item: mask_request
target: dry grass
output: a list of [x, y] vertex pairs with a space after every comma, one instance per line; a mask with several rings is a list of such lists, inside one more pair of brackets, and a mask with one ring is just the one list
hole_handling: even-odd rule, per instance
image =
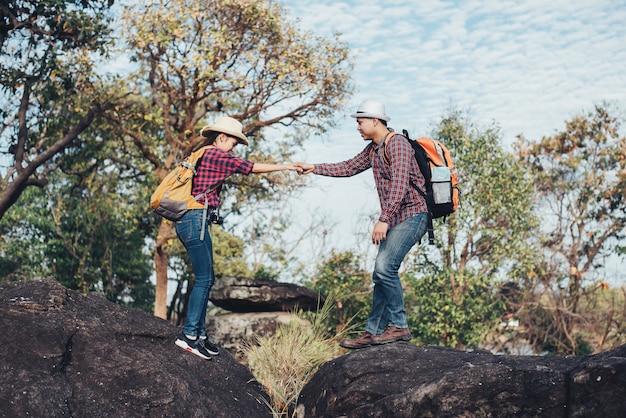
[[259, 383], [264, 386], [270, 398], [269, 406], [275, 417], [285, 417], [289, 415], [289, 411], [295, 411], [295, 405], [302, 389], [322, 364], [342, 354], [336, 340], [344, 334], [343, 330], [338, 336], [328, 336], [325, 331], [324, 323], [332, 308], [334, 302], [327, 300], [323, 307], [310, 316], [301, 311], [296, 311], [297, 320], [292, 321], [288, 324], [279, 327], [274, 335], [257, 338], [257, 345], [248, 345], [244, 350], [250, 370]]

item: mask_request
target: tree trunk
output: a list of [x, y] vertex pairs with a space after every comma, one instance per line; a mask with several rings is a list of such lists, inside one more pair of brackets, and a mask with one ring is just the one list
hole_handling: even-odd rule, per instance
[[168, 276], [168, 265], [169, 255], [166, 245], [168, 241], [175, 237], [171, 234], [172, 228], [172, 222], [163, 219], [159, 227], [158, 233], [156, 241], [154, 257], [155, 261], [156, 282], [154, 312], [154, 315], [165, 320], [167, 316], [167, 298]]

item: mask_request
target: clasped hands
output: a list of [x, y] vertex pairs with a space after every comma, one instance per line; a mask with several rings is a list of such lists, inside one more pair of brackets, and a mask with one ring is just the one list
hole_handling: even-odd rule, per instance
[[315, 168], [315, 166], [316, 165], [307, 163], [301, 162], [296, 162], [292, 164], [296, 167], [299, 174], [308, 174], [313, 172]]
[[291, 171], [295, 171], [299, 174], [308, 174], [314, 171], [315, 166], [312, 164], [305, 163], [301, 162], [297, 162], [295, 163], [291, 163], [283, 165], [283, 169], [286, 169]]

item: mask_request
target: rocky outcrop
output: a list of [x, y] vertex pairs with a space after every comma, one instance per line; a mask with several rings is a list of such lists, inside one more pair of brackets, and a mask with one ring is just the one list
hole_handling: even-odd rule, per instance
[[262, 312], [291, 311], [298, 308], [304, 311], [315, 311], [319, 303], [323, 304], [324, 300], [318, 301], [318, 294], [304, 287], [295, 284], [266, 280], [227, 277], [223, 277], [216, 281], [211, 291], [210, 299], [213, 304], [219, 307], [232, 312]]
[[618, 418], [626, 415], [626, 346], [593, 356], [577, 357], [497, 356], [487, 352], [466, 352], [438, 347], [417, 347], [409, 343], [400, 342], [359, 350], [324, 364], [302, 391], [297, 407], [298, 417], [439, 417], [587, 417]]
[[291, 321], [303, 321], [292, 312], [297, 309], [304, 311], [316, 311], [318, 303], [323, 304], [324, 298], [304, 287], [294, 284], [265, 280], [227, 277], [217, 279], [211, 291], [210, 300], [216, 306], [228, 312], [224, 314], [208, 315], [206, 324], [208, 332], [215, 341], [229, 351], [242, 364], [246, 363], [243, 352], [246, 345], [256, 343], [256, 337], [273, 335], [281, 324], [287, 324]]
[[[271, 417], [265, 392], [254, 380], [249, 370], [225, 350], [208, 362], [183, 351], [173, 344], [178, 328], [143, 311], [122, 308], [96, 295], [83, 295], [65, 288], [54, 280], [4, 284], [0, 286], [0, 376], [0, 417], [169, 417], [180, 416], [203, 417]], [[626, 346], [593, 356], [579, 357], [497, 356], [487, 352], [466, 352], [438, 347], [417, 347], [405, 341], [355, 351], [322, 365], [301, 393], [297, 407], [297, 417], [583, 417], [622, 418], [626, 409]], [[249, 333], [266, 331], [250, 328]]]
[[0, 376], [0, 417], [161, 417], [170, 416], [213, 417], [272, 417], [266, 403], [267, 396], [246, 367], [240, 364], [225, 350], [208, 362], [173, 345], [178, 329], [166, 322], [140, 310], [122, 308], [97, 295], [83, 295], [65, 288], [54, 280], [7, 283], [0, 287]]

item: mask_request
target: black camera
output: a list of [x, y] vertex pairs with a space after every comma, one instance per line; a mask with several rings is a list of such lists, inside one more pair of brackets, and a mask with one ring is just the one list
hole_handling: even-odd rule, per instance
[[217, 210], [212, 210], [209, 216], [209, 222], [214, 224], [221, 225], [223, 224], [224, 220], [222, 216], [220, 216]]

